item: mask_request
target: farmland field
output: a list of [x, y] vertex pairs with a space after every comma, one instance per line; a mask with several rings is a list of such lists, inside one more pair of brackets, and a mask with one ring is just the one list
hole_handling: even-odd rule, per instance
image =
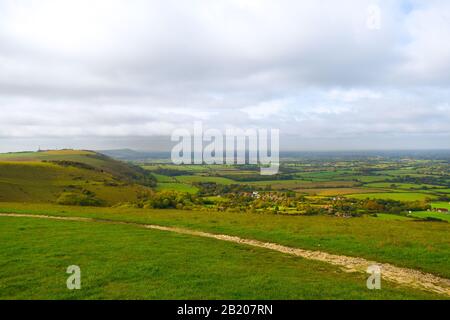
[[435, 196], [425, 193], [405, 192], [390, 192], [388, 193], [382, 192], [378, 193], [364, 193], [351, 195], [352, 198], [361, 199], [367, 198], [380, 199], [386, 199], [402, 201], [409, 201], [424, 200], [428, 198], [432, 198], [431, 199], [435, 198]]
[[180, 192], [195, 193], [199, 190], [193, 186], [184, 183], [170, 182], [169, 183], [161, 182], [162, 183], [158, 183], [158, 185], [155, 189], [160, 191], [165, 190], [171, 190]]
[[176, 179], [178, 181], [184, 183], [207, 182], [213, 182], [219, 184], [232, 184], [236, 182], [230, 179], [221, 177], [205, 176], [192, 175], [190, 176], [177, 176]]
[[415, 212], [410, 215], [413, 217], [415, 217], [425, 219], [429, 217], [431, 218], [438, 219], [444, 221], [450, 222], [450, 214], [446, 213], [433, 212], [423, 211], [418, 211], [420, 212]]
[[[259, 175], [259, 168], [237, 165], [172, 165], [162, 161], [122, 162], [91, 151], [61, 150], [0, 155], [0, 238], [2, 249], [0, 253], [0, 299], [336, 299], [449, 299], [447, 282], [450, 277], [450, 214], [435, 212], [437, 208], [450, 208], [448, 196], [448, 166], [441, 161], [424, 161], [415, 158], [401, 163], [388, 160], [325, 160], [291, 159], [285, 162], [277, 176], [266, 177]], [[383, 279], [383, 290], [367, 290], [365, 268], [348, 271], [332, 259], [362, 259], [399, 268], [400, 272], [422, 272], [427, 280], [437, 276], [439, 290], [430, 290], [430, 283], [403, 283], [394, 277]], [[229, 242], [233, 237], [321, 254], [334, 256], [331, 260], [318, 260], [239, 242]], [[67, 265], [79, 265], [83, 271], [83, 290], [70, 292], [65, 286]], [[427, 169], [430, 165], [438, 174], [431, 174]], [[161, 229], [146, 229], [143, 225], [151, 225]], [[205, 234], [220, 236], [217, 240]]]

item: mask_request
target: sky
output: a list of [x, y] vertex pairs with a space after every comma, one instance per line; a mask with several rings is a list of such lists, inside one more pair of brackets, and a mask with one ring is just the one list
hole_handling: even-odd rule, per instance
[[285, 150], [446, 149], [450, 149], [450, 1], [428, 0], [340, 0], [185, 0], [181, 1], [165, 0], [0, 0], [0, 152], [56, 148], [165, 150], [172, 131], [181, 128], [191, 128], [195, 121], [202, 121], [204, 127], [222, 130], [228, 127], [280, 129], [280, 146]]

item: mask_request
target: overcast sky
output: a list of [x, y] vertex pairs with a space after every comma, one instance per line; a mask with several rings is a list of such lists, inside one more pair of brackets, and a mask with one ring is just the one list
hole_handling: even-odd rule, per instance
[[97, 149], [129, 147], [149, 150], [162, 148], [157, 136], [168, 135], [176, 128], [192, 126], [195, 120], [201, 120], [206, 127], [280, 128], [282, 148], [299, 150], [450, 148], [450, 0], [401, 1], [331, 0], [327, 1], [273, 0], [141, 0], [38, 0], [34, 1], [0, 0], [0, 151], [67, 147]]

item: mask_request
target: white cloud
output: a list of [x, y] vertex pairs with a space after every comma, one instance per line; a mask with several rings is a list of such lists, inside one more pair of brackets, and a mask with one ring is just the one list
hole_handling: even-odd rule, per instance
[[352, 89], [346, 90], [334, 89], [329, 92], [329, 97], [334, 100], [337, 100], [345, 102], [354, 102], [363, 99], [378, 99], [382, 97], [381, 93], [366, 89]]
[[439, 85], [450, 86], [450, 40], [450, 2], [446, 1], [424, 1], [421, 7], [413, 11], [405, 17], [405, 31], [409, 40], [407, 44], [401, 47], [405, 57], [405, 62], [400, 67], [400, 71], [407, 81]]
[[279, 114], [281, 110], [285, 107], [287, 102], [283, 100], [276, 100], [274, 101], [269, 101], [260, 103], [256, 105], [247, 107], [240, 109], [240, 111], [246, 113], [250, 119], [256, 120], [265, 119], [272, 116]]
[[383, 133], [394, 135], [414, 133], [425, 136], [431, 132], [449, 136], [448, 111], [450, 76], [450, 10], [448, 1], [401, 1], [378, 0], [382, 22], [378, 31], [367, 28], [369, 0], [320, 1], [270, 0], [191, 0], [187, 1], [55, 0], [23, 1], [5, 0], [0, 2], [0, 136], [12, 146], [16, 137], [50, 137], [65, 139], [80, 137], [125, 137], [167, 134], [174, 128], [202, 119], [209, 127], [231, 126], [272, 126], [292, 135], [322, 137], [344, 136], [355, 139], [366, 135]]

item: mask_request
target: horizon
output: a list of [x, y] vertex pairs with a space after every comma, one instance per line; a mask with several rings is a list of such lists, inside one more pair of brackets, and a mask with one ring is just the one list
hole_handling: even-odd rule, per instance
[[[437, 148], [435, 149], [339, 149], [305, 150], [307, 149], [299, 150], [280, 149], [279, 151], [280, 155], [284, 155], [293, 153], [300, 154], [324, 154], [328, 153], [333, 154], [338, 154], [355, 153], [360, 154], [389, 153], [398, 153], [402, 154], [414, 152], [425, 153], [429, 152], [450, 153], [450, 148], [443, 148], [441, 149]], [[151, 155], [154, 154], [165, 154], [170, 158], [171, 150], [155, 150], [135, 149], [129, 148], [107, 149], [74, 148], [66, 148], [49, 148], [27, 149], [12, 151], [2, 151], [0, 154], [9, 154], [20, 153], [35, 152], [58, 151], [68, 150], [81, 151], [88, 151], [100, 153], [107, 152], [119, 152], [124, 151], [145, 154]], [[249, 152], [247, 148], [245, 152]]]

